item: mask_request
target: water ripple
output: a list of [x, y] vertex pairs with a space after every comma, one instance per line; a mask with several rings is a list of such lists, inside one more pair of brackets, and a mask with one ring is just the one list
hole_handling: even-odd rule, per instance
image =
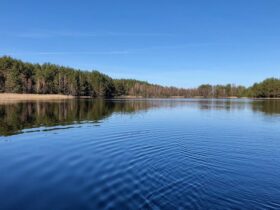
[[[268, 113], [259, 115], [267, 111], [267, 105], [262, 103], [256, 107], [252, 101], [227, 102], [223, 100], [212, 101], [198, 100], [172, 102], [162, 100], [149, 103], [141, 101], [109, 103], [101, 102], [72, 102], [68, 104], [49, 104], [45, 107], [41, 104], [26, 104], [19, 107], [4, 107], [0, 129], [5, 135], [0, 142], [0, 205], [2, 209], [143, 209], [279, 209], [280, 179], [279, 118]], [[24, 112], [25, 108], [42, 113], [42, 115], [33, 117]], [[15, 121], [6, 111], [10, 113], [21, 113], [21, 118], [15, 117]], [[21, 119], [26, 120], [20, 125], [10, 123]], [[57, 106], [67, 107], [62, 114]], [[13, 135], [15, 131], [21, 131], [21, 134]]]

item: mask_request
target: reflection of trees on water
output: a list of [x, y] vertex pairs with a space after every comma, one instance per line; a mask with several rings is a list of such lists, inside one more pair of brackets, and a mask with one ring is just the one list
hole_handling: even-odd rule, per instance
[[199, 106], [201, 110], [224, 110], [228, 111], [243, 110], [247, 108], [251, 109], [250, 108], [250, 103], [247, 101], [237, 100], [219, 99], [214, 99], [212, 100], [203, 100], [198, 102]]
[[113, 113], [133, 113], [142, 110], [146, 110], [152, 106], [150, 103], [142, 101], [143, 102], [132, 102], [130, 103], [99, 100], [64, 100], [66, 101], [52, 102], [26, 102], [0, 105], [0, 135], [10, 135], [18, 133], [24, 129], [43, 126], [51, 126], [72, 124], [74, 123], [89, 122], [96, 123], [103, 119], [109, 117]]
[[276, 114], [280, 114], [280, 100], [259, 100], [255, 101], [249, 100], [207, 100], [191, 99], [189, 100], [127, 100], [129, 101], [119, 100], [69, 100], [53, 102], [28, 102], [5, 104], [0, 105], [0, 135], [12, 135], [22, 131], [24, 129], [45, 126], [70, 125], [68, 124], [87, 122], [97, 123], [103, 119], [109, 117], [114, 113], [129, 114], [135, 113], [141, 111], [145, 111], [152, 108], [158, 108], [162, 107], [169, 108], [184, 106], [196, 109], [205, 110], [223, 110], [230, 111], [247, 109], [256, 112], [260, 112], [271, 115]]
[[218, 110], [235, 111], [247, 109], [252, 111], [255, 112], [261, 112], [267, 115], [271, 115], [280, 114], [280, 100], [225, 100], [219, 100], [215, 99], [213, 100], [206, 100], [196, 101], [196, 102], [201, 110]]
[[264, 113], [268, 115], [271, 115], [280, 114], [280, 100], [259, 100], [261, 101], [256, 101], [252, 102], [252, 110], [255, 111], [259, 111]]

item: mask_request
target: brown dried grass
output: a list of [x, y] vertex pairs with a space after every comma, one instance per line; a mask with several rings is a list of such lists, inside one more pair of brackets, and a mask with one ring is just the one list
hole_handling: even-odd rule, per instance
[[55, 94], [25, 94], [7, 93], [0, 93], [0, 103], [2, 103], [14, 101], [28, 101], [45, 100], [57, 100], [68, 99], [72, 99], [76, 97], [72, 96]]

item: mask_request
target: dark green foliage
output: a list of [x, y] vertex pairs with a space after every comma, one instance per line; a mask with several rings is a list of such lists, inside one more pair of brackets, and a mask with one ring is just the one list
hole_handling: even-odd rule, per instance
[[207, 98], [208, 97], [212, 97], [213, 95], [213, 87], [211, 85], [207, 84], [202, 84], [204, 85], [200, 85], [198, 88], [199, 97], [200, 96]]
[[90, 72], [84, 72], [70, 68], [47, 63], [42, 65], [27, 63], [5, 56], [0, 58], [0, 92], [19, 93], [27, 93], [50, 94], [61, 94], [79, 96], [106, 97], [110, 97], [114, 95], [114, 89], [115, 91], [113, 80], [109, 77], [96, 71]]
[[1, 71], [0, 73], [0, 93], [5, 92], [5, 78], [3, 73]]
[[248, 91], [249, 96], [253, 97], [262, 98], [280, 98], [280, 79], [273, 78], [269, 78], [260, 83], [255, 83]]

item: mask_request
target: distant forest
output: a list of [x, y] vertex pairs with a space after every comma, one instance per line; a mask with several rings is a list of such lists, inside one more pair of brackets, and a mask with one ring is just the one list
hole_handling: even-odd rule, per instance
[[47, 63], [40, 65], [25, 62], [6, 56], [0, 57], [0, 93], [25, 93], [48, 94], [60, 94], [78, 96], [103, 97], [116, 97], [125, 96], [148, 97], [197, 97], [214, 98], [237, 97], [275, 98], [280, 96], [280, 79], [274, 78], [267, 79], [260, 83], [256, 83], [252, 86], [248, 88], [232, 84], [222, 85], [215, 85], [205, 84], [201, 85], [197, 88], [188, 89], [172, 87], [166, 87], [132, 79], [114, 79], [97, 71], [83, 71], [67, 67]]

